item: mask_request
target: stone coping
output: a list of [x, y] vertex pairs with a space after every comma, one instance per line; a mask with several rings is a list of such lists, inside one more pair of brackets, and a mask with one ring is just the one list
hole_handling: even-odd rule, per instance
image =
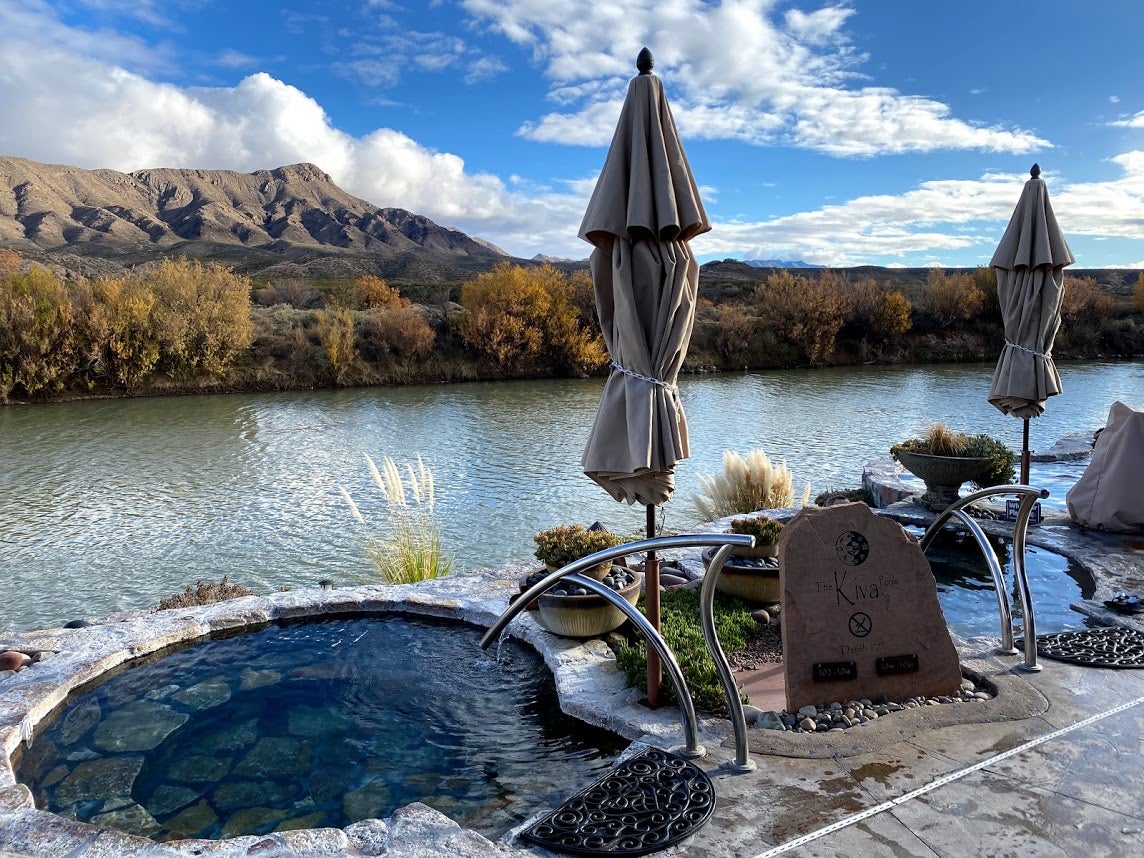
[[[386, 820], [367, 820], [339, 829], [318, 829], [216, 841], [184, 840], [164, 844], [36, 810], [29, 789], [16, 781], [12, 760], [22, 742], [66, 703], [69, 695], [130, 659], [227, 631], [260, 627], [279, 620], [402, 613], [452, 619], [487, 627], [500, 615], [534, 563], [523, 562], [406, 586], [374, 585], [340, 589], [302, 589], [184, 609], [115, 615], [81, 629], [50, 629], [16, 634], [0, 639], [0, 649], [16, 649], [38, 658], [31, 666], [0, 678], [0, 854], [41, 858], [71, 855], [98, 858], [103, 856], [274, 855], [522, 855], [510, 843], [494, 843], [421, 804], [408, 805]], [[956, 641], [964, 671], [981, 683], [996, 686], [997, 696], [991, 701], [910, 709], [840, 733], [810, 734], [752, 728], [748, 742], [754, 753], [807, 758], [858, 755], [936, 728], [953, 724], [1021, 721], [1044, 712], [1048, 702], [1016, 672], [1017, 656], [1004, 661], [991, 654], [997, 640]], [[660, 747], [680, 747], [683, 737], [676, 707], [652, 711], [638, 704], [640, 692], [628, 686], [603, 640], [581, 642], [550, 635], [524, 614], [509, 626], [508, 633], [536, 647], [553, 673], [561, 706], [567, 713], [629, 739]], [[1084, 531], [1052, 517], [1029, 534], [1029, 542], [1069, 555], [1090, 570], [1099, 585], [1096, 598], [1075, 607], [1096, 617], [1144, 629], [1143, 623], [1094, 607], [1105, 595], [1139, 582], [1140, 541]], [[730, 723], [722, 719], [700, 719], [700, 739], [716, 759], [733, 757]], [[699, 548], [663, 553], [693, 578], [703, 574]], [[885, 512], [907, 523], [926, 524], [931, 513], [900, 500]], [[725, 530], [725, 522], [716, 522], [696, 530]]]
[[[140, 856], [280, 854], [375, 855], [494, 855], [514, 851], [505, 844], [495, 844], [422, 804], [407, 805], [387, 820], [367, 820], [339, 830], [323, 829], [215, 841], [185, 840], [163, 844], [37, 810], [27, 787], [16, 781], [12, 760], [23, 742], [67, 703], [69, 697], [122, 663], [170, 647], [245, 628], [255, 629], [277, 621], [400, 613], [451, 619], [488, 628], [504, 610], [520, 581], [536, 564], [519, 563], [406, 586], [377, 585], [328, 590], [317, 588], [246, 597], [199, 607], [114, 615], [84, 628], [38, 630], [0, 638], [0, 650], [18, 650], [36, 658], [30, 666], [0, 678], [0, 855], [43, 856]], [[569, 714], [633, 740], [668, 748], [682, 744], [682, 731], [676, 707], [651, 712], [637, 704], [640, 693], [628, 686], [604, 640], [577, 641], [558, 637], [541, 629], [531, 618], [520, 617], [510, 626], [507, 633], [534, 646], [553, 673], [562, 708]], [[701, 721], [701, 734], [717, 746], [729, 736], [729, 726], [716, 718]]]

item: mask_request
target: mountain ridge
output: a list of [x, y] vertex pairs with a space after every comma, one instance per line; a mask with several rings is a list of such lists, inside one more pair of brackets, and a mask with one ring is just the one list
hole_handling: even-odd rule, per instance
[[316, 276], [326, 276], [325, 268], [354, 269], [343, 273], [384, 273], [375, 269], [422, 269], [431, 276], [433, 269], [467, 270], [486, 268], [509, 256], [494, 245], [400, 208], [380, 208], [343, 190], [315, 164], [301, 163], [246, 173], [188, 168], [149, 168], [129, 173], [46, 164], [12, 156], [0, 156], [0, 245], [32, 256], [52, 258], [66, 255], [132, 263], [172, 253], [206, 258], [250, 256], [237, 267], [253, 270], [293, 265], [312, 266], [319, 258], [336, 259], [340, 264], [319, 264]]

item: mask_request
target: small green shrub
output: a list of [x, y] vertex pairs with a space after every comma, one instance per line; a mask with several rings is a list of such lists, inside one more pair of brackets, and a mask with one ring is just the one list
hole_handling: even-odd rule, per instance
[[[707, 651], [699, 620], [699, 590], [674, 589], [661, 594], [660, 630], [667, 644], [676, 657], [698, 710], [717, 714], [728, 714], [727, 700], [714, 665]], [[717, 634], [725, 653], [744, 649], [749, 640], [762, 634], [762, 627], [751, 617], [749, 608], [741, 601], [716, 593], [714, 604], [714, 617]], [[647, 643], [641, 636], [635, 642], [622, 646], [617, 654], [617, 665], [625, 674], [630, 686], [646, 689], [647, 675], [646, 671]], [[673, 683], [665, 678], [662, 688], [664, 701], [675, 702], [677, 698]]]
[[556, 568], [560, 568], [581, 558], [602, 550], [620, 545], [624, 542], [622, 537], [603, 529], [586, 529], [577, 523], [549, 528], [535, 535], [534, 540], [538, 546], [534, 555], [541, 561]]
[[755, 536], [755, 547], [767, 546], [776, 544], [783, 528], [783, 524], [765, 515], [733, 519], [730, 524], [731, 533]]

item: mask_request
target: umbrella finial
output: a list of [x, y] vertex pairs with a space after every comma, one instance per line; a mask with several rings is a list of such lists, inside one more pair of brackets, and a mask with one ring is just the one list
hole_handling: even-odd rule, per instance
[[639, 74], [643, 75], [650, 74], [654, 64], [654, 59], [650, 50], [646, 46], [642, 48], [637, 57], [636, 63]]
[[1034, 163], [1030, 170], [1031, 177], [1035, 179], [1039, 177], [1041, 173], [1041, 169], [1038, 163]]

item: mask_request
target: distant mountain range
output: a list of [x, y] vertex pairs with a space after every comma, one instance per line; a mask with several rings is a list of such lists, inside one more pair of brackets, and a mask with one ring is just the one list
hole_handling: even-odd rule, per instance
[[769, 260], [741, 260], [746, 264], [752, 267], [759, 268], [784, 268], [807, 269], [821, 269], [827, 266], [813, 264], [798, 260], [794, 261], [771, 259]]
[[9, 247], [29, 257], [98, 271], [133, 264], [170, 253], [223, 262], [244, 273], [311, 276], [351, 276], [362, 273], [426, 280], [461, 279], [509, 257], [496, 246], [399, 208], [379, 208], [340, 189], [325, 172], [308, 162], [250, 173], [221, 170], [153, 169], [126, 173], [44, 164], [20, 158], [0, 156], [0, 247]]

